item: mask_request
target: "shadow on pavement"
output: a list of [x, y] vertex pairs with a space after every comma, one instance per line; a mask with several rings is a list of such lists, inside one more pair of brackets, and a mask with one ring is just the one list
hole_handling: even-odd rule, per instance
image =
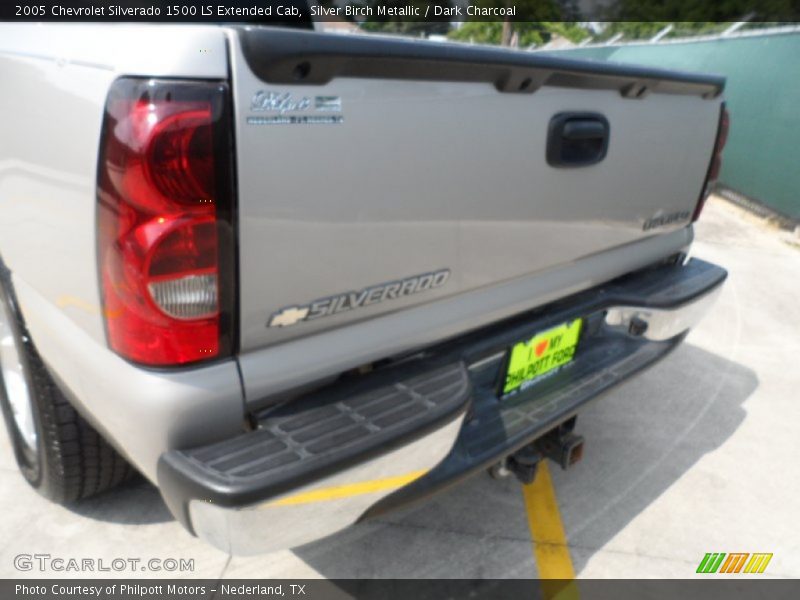
[[[684, 344], [655, 367], [588, 407], [578, 419], [577, 432], [586, 437], [586, 458], [567, 473], [550, 464], [569, 544], [581, 550], [572, 552], [575, 571], [578, 575], [592, 555], [668, 489], [701, 458], [724, 443], [742, 423], [746, 414], [741, 405], [759, 385], [753, 370], [689, 344]], [[294, 554], [322, 576], [333, 578], [460, 578], [528, 578], [536, 576], [526, 515], [519, 483], [512, 478], [496, 481], [482, 473], [430, 499], [294, 550]], [[116, 490], [70, 508], [78, 514], [93, 519], [124, 524], [154, 524], [173, 520], [156, 489], [140, 477]]]
[[[579, 553], [573, 552], [574, 571], [579, 574], [596, 550], [604, 545], [688, 471], [706, 454], [715, 450], [725, 443], [744, 421], [746, 413], [742, 405], [760, 384], [755, 372], [745, 366], [689, 344], [684, 344], [645, 376], [627, 385], [622, 396], [612, 396], [590, 408], [579, 422], [580, 432], [586, 436], [589, 458], [576, 478], [570, 473], [558, 473], [554, 483], [562, 506], [562, 516], [566, 525], [569, 543], [582, 549]], [[698, 490], [696, 498], [685, 498], [686, 504], [706, 502], [702, 492]]]
[[174, 520], [162, 499], [158, 490], [138, 473], [133, 479], [103, 494], [66, 506], [71, 511], [81, 516], [101, 521], [130, 525], [142, 525], [162, 523]]
[[[576, 431], [586, 437], [586, 458], [567, 473], [550, 464], [569, 544], [581, 548], [581, 553], [572, 552], [575, 570], [578, 575], [592, 555], [652, 503], [701, 458], [724, 443], [742, 423], [746, 414], [741, 405], [759, 385], [755, 373], [746, 367], [686, 343], [654, 367], [587, 408], [579, 417]], [[324, 577], [446, 577], [532, 577], [536, 574], [520, 486], [513, 478], [497, 482], [484, 475], [479, 475], [430, 500], [293, 550], [296, 555]]]

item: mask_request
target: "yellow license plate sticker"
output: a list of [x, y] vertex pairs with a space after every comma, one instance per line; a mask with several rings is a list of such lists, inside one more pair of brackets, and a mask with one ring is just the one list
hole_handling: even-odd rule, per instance
[[539, 333], [530, 339], [516, 344], [511, 349], [507, 372], [502, 394], [506, 395], [526, 388], [543, 376], [572, 361], [575, 353], [582, 325], [582, 319], [577, 319]]

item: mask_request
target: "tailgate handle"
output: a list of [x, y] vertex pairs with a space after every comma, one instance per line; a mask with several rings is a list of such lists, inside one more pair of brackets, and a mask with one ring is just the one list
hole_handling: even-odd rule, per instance
[[559, 113], [551, 119], [549, 127], [547, 147], [547, 161], [551, 166], [560, 168], [588, 166], [598, 163], [604, 159], [607, 153], [609, 138], [609, 124], [607, 119], [599, 113]]
[[578, 120], [571, 120], [566, 123], [563, 130], [563, 138], [566, 140], [580, 140], [604, 138], [606, 134], [606, 128], [602, 122], [595, 120], [582, 119]]

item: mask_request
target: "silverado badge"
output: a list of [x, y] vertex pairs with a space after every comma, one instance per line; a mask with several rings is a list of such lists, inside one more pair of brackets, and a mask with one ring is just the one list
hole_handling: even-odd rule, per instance
[[399, 280], [395, 280], [358, 290], [318, 299], [307, 304], [288, 306], [271, 315], [267, 327], [285, 327], [299, 323], [360, 308], [438, 288], [444, 285], [448, 279], [450, 274], [449, 269], [442, 269]]

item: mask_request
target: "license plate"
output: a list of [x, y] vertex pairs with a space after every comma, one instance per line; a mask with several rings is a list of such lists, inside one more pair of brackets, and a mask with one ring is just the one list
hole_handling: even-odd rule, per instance
[[502, 390], [502, 396], [511, 395], [526, 389], [541, 379], [546, 375], [551, 374], [573, 360], [576, 350], [582, 325], [582, 319], [576, 319], [536, 334], [528, 340], [516, 344], [511, 348], [506, 375]]

